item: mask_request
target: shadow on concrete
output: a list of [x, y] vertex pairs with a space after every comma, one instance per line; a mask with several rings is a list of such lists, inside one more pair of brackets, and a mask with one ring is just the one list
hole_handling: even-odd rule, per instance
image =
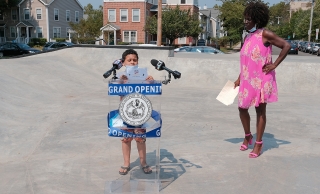
[[[269, 150], [276, 148], [279, 148], [280, 145], [290, 144], [291, 142], [279, 139], [276, 139], [273, 134], [268, 133], [264, 133], [263, 138], [264, 145], [263, 146], [263, 152]], [[229, 139], [225, 139], [225, 141], [235, 144], [241, 143], [243, 142], [243, 138], [231, 138]], [[253, 134], [253, 143], [256, 138], [256, 134]]]
[[[188, 160], [182, 158], [178, 159], [175, 158], [173, 154], [166, 149], [160, 149], [160, 173], [159, 177], [160, 181], [160, 186], [159, 191], [163, 190], [185, 173], [187, 168], [195, 167], [196, 168], [202, 168], [202, 166], [195, 164]], [[156, 158], [156, 151], [154, 151], [152, 152], [147, 153], [147, 163], [151, 165], [153, 165], [155, 161], [151, 161]], [[140, 161], [138, 157], [135, 161], [130, 164], [131, 167], [140, 166]]]

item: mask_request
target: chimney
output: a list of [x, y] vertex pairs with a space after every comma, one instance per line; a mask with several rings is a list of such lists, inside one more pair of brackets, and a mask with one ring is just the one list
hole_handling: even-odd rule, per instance
[[203, 8], [206, 9], [207, 9], [206, 3]]

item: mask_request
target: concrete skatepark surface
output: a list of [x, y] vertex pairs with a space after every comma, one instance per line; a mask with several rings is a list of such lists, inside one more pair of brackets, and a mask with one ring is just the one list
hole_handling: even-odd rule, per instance
[[[319, 89], [320, 85], [320, 62], [315, 58], [289, 56], [277, 69], [277, 78], [279, 90], [279, 102], [267, 105], [267, 124], [264, 137], [263, 154], [258, 158], [249, 160], [248, 155], [251, 150], [239, 151], [244, 135], [238, 114], [237, 103], [226, 107], [215, 99], [227, 80], [235, 81], [239, 72], [239, 54], [197, 56], [180, 53], [168, 58], [168, 51], [136, 49], [140, 55], [139, 63], [141, 67], [149, 67], [150, 73], [157, 79], [163, 79], [166, 74], [153, 69], [150, 63], [151, 59], [162, 59], [170, 69], [180, 71], [182, 75], [181, 79], [172, 81], [169, 85], [163, 86], [162, 105], [161, 109], [163, 124], [160, 147], [162, 170], [159, 178], [166, 181], [161, 182], [160, 193], [170, 194], [217, 193], [295, 193], [320, 193], [320, 123], [319, 119], [320, 107]], [[121, 143], [119, 139], [108, 137], [106, 117], [109, 111], [107, 83], [101, 75], [111, 67], [111, 63], [120, 57], [125, 48], [89, 48], [74, 47], [21, 58], [0, 60], [0, 113], [0, 193], [7, 194], [95, 193], [104, 193], [106, 182], [124, 179], [117, 173], [122, 163]], [[131, 168], [139, 168], [139, 161], [135, 143], [132, 142]], [[147, 139], [147, 156], [150, 165], [156, 143], [154, 139]], [[251, 130], [255, 136], [255, 109], [251, 108]]]

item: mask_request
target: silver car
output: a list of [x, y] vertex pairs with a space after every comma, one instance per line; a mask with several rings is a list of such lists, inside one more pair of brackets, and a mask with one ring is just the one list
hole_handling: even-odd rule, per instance
[[193, 47], [188, 47], [186, 50], [186, 52], [194, 52], [199, 53], [214, 54], [226, 54], [218, 49], [208, 46], [191, 46]]
[[320, 43], [315, 43], [311, 46], [313, 47], [311, 48], [309, 53], [312, 54], [313, 54], [317, 53], [320, 47]]

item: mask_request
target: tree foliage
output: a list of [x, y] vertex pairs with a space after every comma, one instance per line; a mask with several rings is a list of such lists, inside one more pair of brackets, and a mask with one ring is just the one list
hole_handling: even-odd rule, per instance
[[[300, 10], [291, 13], [291, 19], [290, 16], [289, 7], [289, 3], [280, 2], [280, 3], [273, 5], [270, 9], [271, 15], [274, 17], [270, 17], [271, 20], [268, 28], [273, 31], [278, 35], [283, 38], [288, 38], [290, 35], [290, 39], [293, 39], [293, 32], [295, 35], [294, 39], [304, 40], [308, 40], [308, 31], [310, 26], [310, 22], [311, 10]], [[311, 41], [315, 40], [316, 34], [316, 29], [320, 27], [320, 0], [316, 0], [315, 3], [313, 15], [312, 26], [311, 37]], [[279, 25], [276, 17], [280, 16]]]
[[21, 0], [0, 0], [0, 15], [4, 13], [4, 11], [9, 9], [13, 7], [16, 7]]
[[[172, 44], [175, 39], [178, 38], [191, 36], [193, 37], [197, 37], [202, 30], [200, 27], [200, 22], [198, 19], [197, 15], [193, 14], [192, 14], [190, 10], [181, 10], [179, 6], [174, 7], [176, 8], [169, 7], [165, 7], [167, 8], [163, 9], [162, 16], [162, 36], [165, 37], [169, 39], [171, 44]], [[153, 35], [157, 34], [157, 18], [154, 14], [154, 16], [148, 17], [144, 29], [144, 31], [148, 32], [148, 33]]]
[[93, 5], [89, 4], [88, 5], [84, 7], [84, 14], [87, 15], [87, 19], [82, 19], [77, 23], [71, 22], [69, 23], [71, 27], [77, 34], [77, 36], [72, 37], [77, 41], [81, 43], [86, 43], [89, 41], [93, 42], [100, 34], [100, 29], [103, 25], [103, 7], [101, 6], [97, 9], [93, 9]]
[[247, 2], [242, 0], [221, 0], [223, 3], [219, 8], [220, 15], [219, 16], [223, 23], [222, 25], [225, 31], [227, 31], [227, 35], [232, 39], [236, 41], [242, 40], [241, 39], [244, 28], [243, 17], [244, 19], [243, 13]]

